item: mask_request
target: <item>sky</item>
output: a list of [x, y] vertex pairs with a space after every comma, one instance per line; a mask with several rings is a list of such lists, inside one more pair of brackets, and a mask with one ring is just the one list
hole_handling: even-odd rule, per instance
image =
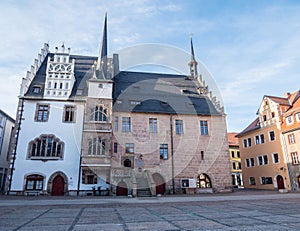
[[195, 54], [197, 61], [205, 66], [213, 78], [222, 96], [226, 114], [228, 131], [239, 132], [254, 120], [261, 101], [264, 95], [284, 96], [285, 92], [299, 91], [300, 61], [300, 2], [285, 0], [253, 0], [249, 1], [239, 0], [136, 0], [121, 1], [97, 0], [78, 1], [68, 0], [61, 1], [57, 0], [0, 0], [0, 103], [0, 108], [13, 117], [15, 116], [21, 79], [25, 76], [44, 43], [49, 43], [51, 52], [63, 43], [71, 49], [71, 54], [97, 56], [100, 48], [105, 12], [108, 12], [108, 37], [109, 55], [125, 48], [148, 43], [161, 44], [175, 47], [188, 53], [190, 49], [190, 36], [192, 32]]

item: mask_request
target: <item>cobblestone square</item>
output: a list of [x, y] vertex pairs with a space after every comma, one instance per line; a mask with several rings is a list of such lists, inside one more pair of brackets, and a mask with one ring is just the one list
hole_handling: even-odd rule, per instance
[[125, 231], [138, 230], [243, 230], [299, 230], [300, 226], [299, 217], [300, 209], [297, 205], [300, 201], [300, 193], [288, 193], [282, 194], [272, 191], [252, 191], [245, 190], [229, 194], [218, 194], [191, 196], [166, 196], [158, 198], [148, 198], [104, 197], [30, 197], [0, 196], [0, 231], [27, 230], [53, 230], [57, 231], [64, 230], [68, 231], [99, 230]]

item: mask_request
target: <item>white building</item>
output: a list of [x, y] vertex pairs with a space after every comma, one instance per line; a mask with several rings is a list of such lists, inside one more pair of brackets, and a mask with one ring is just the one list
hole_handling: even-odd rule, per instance
[[9, 156], [10, 144], [12, 133], [13, 128], [16, 121], [3, 111], [1, 109], [0, 111], [0, 193], [3, 193], [5, 190], [5, 184], [6, 180], [9, 170]]
[[[92, 193], [102, 194], [110, 191], [114, 195], [138, 194], [139, 186], [147, 187], [150, 194], [165, 193], [171, 188], [173, 192], [218, 191], [227, 191], [231, 188], [225, 114], [223, 109], [204, 83], [197, 71], [197, 63], [194, 56], [192, 41], [191, 46], [190, 76], [119, 71], [119, 60], [116, 54], [111, 58], [107, 58], [107, 22], [105, 17], [103, 36], [99, 57], [71, 55], [69, 49], [65, 49], [64, 44], [60, 49], [56, 48], [54, 53], [50, 53], [46, 44], [22, 83], [19, 101], [12, 156], [9, 190], [9, 194], [26, 194], [74, 195]], [[146, 153], [147, 148], [145, 143], [135, 143], [135, 137], [143, 137], [148, 125], [148, 119], [156, 132], [151, 131], [153, 139], [148, 145], [152, 152]], [[194, 183], [193, 189], [182, 189], [181, 177]], [[161, 138], [158, 131], [164, 127], [163, 123], [172, 125], [165, 127], [165, 133], [169, 134], [167, 139]], [[153, 88], [145, 80], [150, 80], [157, 86]], [[192, 145], [194, 150], [184, 149]], [[167, 92], [161, 91], [167, 86]], [[211, 145], [213, 141], [218, 145]], [[178, 144], [185, 144], [184, 148]], [[174, 126], [174, 138], [172, 127]], [[185, 157], [179, 155], [185, 153]]]

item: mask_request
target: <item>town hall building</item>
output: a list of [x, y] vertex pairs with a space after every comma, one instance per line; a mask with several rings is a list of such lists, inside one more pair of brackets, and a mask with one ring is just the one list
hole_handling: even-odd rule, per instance
[[167, 194], [184, 193], [188, 194], [231, 191], [231, 181], [226, 124], [226, 117], [224, 109], [216, 99], [197, 69], [197, 62], [195, 58], [193, 44], [191, 38], [191, 59], [189, 63], [190, 73], [186, 75], [120, 70], [118, 53], [108, 58], [107, 46], [107, 17], [105, 17], [103, 36], [98, 57], [75, 55], [63, 45], [50, 53], [48, 44], [45, 45], [26, 77], [22, 80], [11, 154], [11, 169], [7, 183], [8, 194], [35, 195], [84, 195], [151, 196]]

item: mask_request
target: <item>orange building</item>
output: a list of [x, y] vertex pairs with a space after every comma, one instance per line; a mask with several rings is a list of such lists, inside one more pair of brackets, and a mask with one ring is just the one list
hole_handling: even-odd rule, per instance
[[[241, 155], [244, 180], [244, 184], [245, 188], [269, 189], [290, 190], [292, 189], [290, 171], [291, 157], [286, 154], [288, 153], [284, 136], [283, 131], [285, 116], [293, 106], [294, 101], [292, 95], [286, 95], [286, 97], [264, 96], [257, 113], [258, 117], [245, 129], [240, 133], [238, 135]], [[286, 131], [287, 137], [289, 132]], [[300, 128], [300, 123], [298, 125]]]

